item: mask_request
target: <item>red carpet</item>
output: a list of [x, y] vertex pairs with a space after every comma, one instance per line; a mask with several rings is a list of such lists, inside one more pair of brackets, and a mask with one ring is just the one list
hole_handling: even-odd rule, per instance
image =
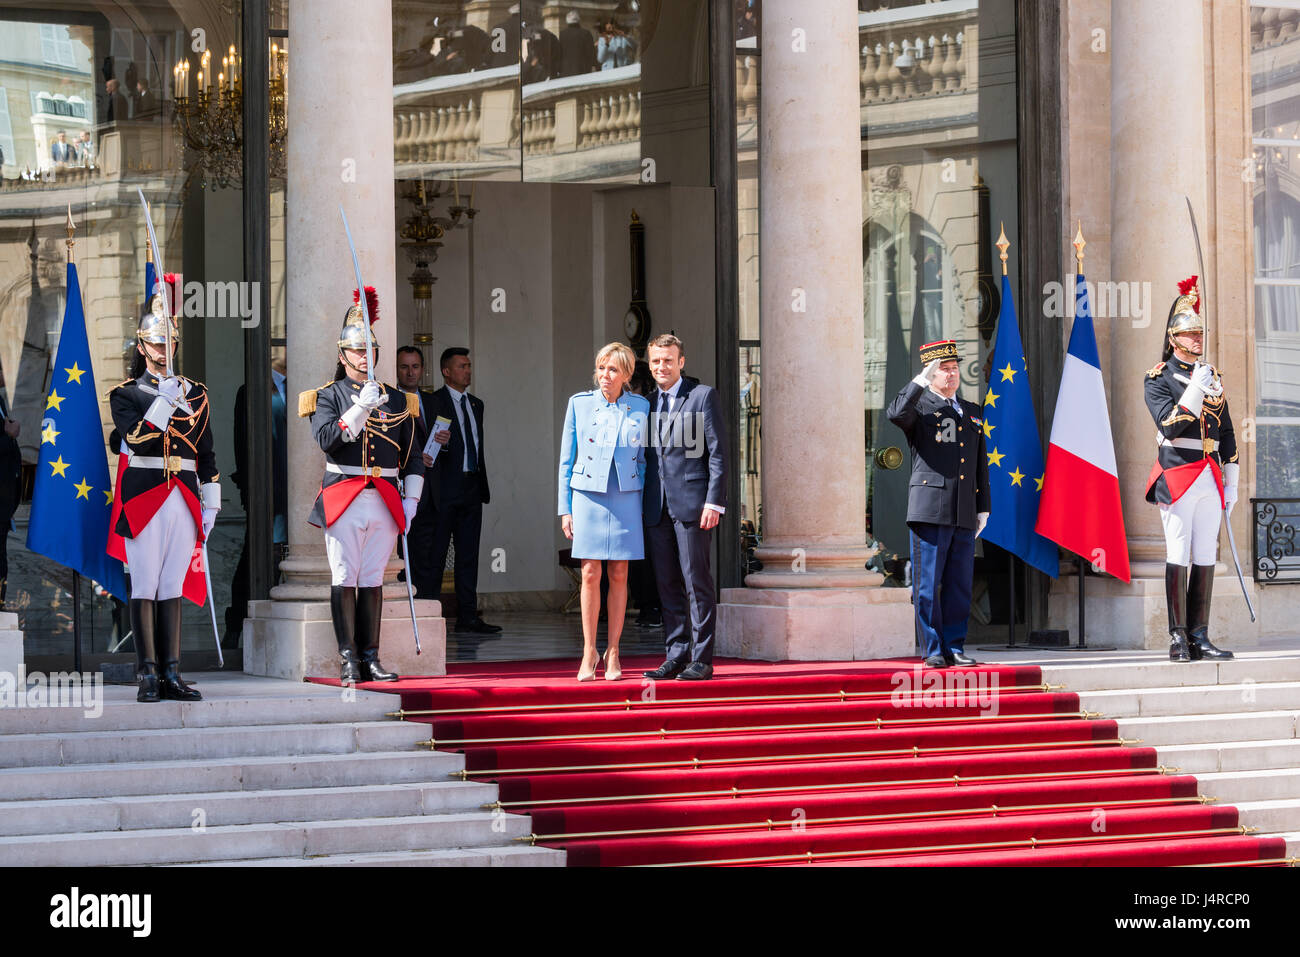
[[1284, 840], [1242, 835], [1235, 808], [1202, 803], [1195, 778], [1158, 768], [1155, 750], [1121, 743], [1115, 722], [1080, 714], [1077, 696], [1046, 688], [1035, 666], [987, 666], [959, 671], [921, 672], [915, 659], [853, 663], [766, 663], [720, 659], [712, 682], [656, 682], [640, 677], [659, 660], [627, 659], [623, 681], [575, 682], [576, 660], [451, 665], [447, 676], [362, 686], [400, 695], [407, 720], [429, 723], [435, 748], [465, 753], [467, 779], [495, 781], [505, 810], [532, 815], [535, 843], [567, 850], [569, 865], [855, 865], [1137, 866], [1216, 863], [1268, 865], [1285, 857]]

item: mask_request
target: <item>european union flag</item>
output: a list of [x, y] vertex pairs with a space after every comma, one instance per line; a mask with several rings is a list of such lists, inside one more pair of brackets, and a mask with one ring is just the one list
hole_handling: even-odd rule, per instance
[[989, 468], [991, 513], [982, 537], [1021, 557], [1024, 561], [1054, 578], [1059, 575], [1058, 546], [1034, 531], [1045, 469], [1012, 292], [1008, 277], [1002, 275], [1001, 306], [992, 370], [984, 402], [984, 429]]
[[43, 417], [39, 460], [34, 486], [27, 547], [98, 582], [103, 588], [123, 601], [128, 598], [123, 567], [106, 553], [112, 495], [95, 381], [75, 264], [67, 263], [67, 301], [52, 379]]

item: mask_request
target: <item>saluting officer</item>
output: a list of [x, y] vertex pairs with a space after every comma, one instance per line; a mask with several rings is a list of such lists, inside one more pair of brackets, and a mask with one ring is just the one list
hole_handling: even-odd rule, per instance
[[[197, 701], [202, 696], [180, 678], [181, 598], [197, 540], [206, 541], [221, 506], [221, 491], [210, 429], [209, 399], [204, 384], [167, 372], [174, 363], [179, 334], [161, 295], [155, 295], [138, 328], [132, 377], [110, 391], [110, 408], [117, 432], [124, 442], [129, 460], [115, 491], [122, 504], [115, 531], [124, 537], [131, 584], [130, 619], [138, 650], [138, 700], [145, 703], [162, 699]], [[171, 326], [172, 363], [168, 362], [168, 325]], [[163, 645], [163, 669], [157, 672], [159, 644]]]
[[[334, 381], [299, 395], [299, 416], [310, 416], [313, 432], [326, 456], [325, 475], [308, 521], [323, 529], [332, 576], [331, 609], [344, 682], [397, 680], [399, 676], [384, 669], [379, 660], [383, 574], [400, 533], [408, 530], [418, 505], [424, 481], [421, 451], [415, 447], [415, 421], [419, 414], [419, 397], [368, 378], [367, 331], [361, 305], [355, 304], [347, 311], [338, 344], [339, 358]], [[371, 323], [378, 321], [377, 295], [372, 287], [365, 287]], [[370, 346], [377, 357], [378, 343], [370, 332]]]
[[1237, 499], [1239, 470], [1237, 445], [1220, 373], [1200, 360], [1204, 353], [1204, 327], [1196, 275], [1179, 283], [1180, 292], [1169, 313], [1162, 361], [1146, 373], [1145, 400], [1157, 427], [1157, 458], [1146, 487], [1146, 500], [1159, 505], [1167, 548], [1166, 587], [1171, 660], [1230, 659], [1233, 653], [1216, 648], [1207, 637], [1220, 519], [1225, 510], [1229, 515]]
[[902, 389], [889, 406], [887, 417], [907, 435], [912, 457], [907, 519], [910, 531], [915, 614], [924, 646], [925, 666], [937, 668], [978, 663], [964, 654], [971, 602], [975, 540], [988, 522], [990, 499], [981, 406], [956, 397], [960, 379], [957, 343], [949, 339], [920, 346], [922, 372]]

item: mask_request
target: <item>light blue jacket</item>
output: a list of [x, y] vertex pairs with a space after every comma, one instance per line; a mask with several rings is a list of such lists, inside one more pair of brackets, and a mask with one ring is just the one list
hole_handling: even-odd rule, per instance
[[559, 469], [559, 515], [572, 514], [572, 489], [599, 492], [610, 490], [611, 470], [617, 477], [617, 489], [623, 492], [643, 489], [646, 469], [645, 449], [648, 433], [649, 403], [644, 397], [627, 392], [614, 404], [608, 403], [597, 390], [575, 394], [568, 402], [562, 438]]

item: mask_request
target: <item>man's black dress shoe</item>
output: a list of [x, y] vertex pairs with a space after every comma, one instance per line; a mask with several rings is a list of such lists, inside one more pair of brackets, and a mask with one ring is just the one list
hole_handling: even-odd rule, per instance
[[954, 664], [967, 667], [974, 666], [979, 664], [976, 660], [968, 656], [961, 652], [954, 652], [952, 658]]
[[704, 662], [692, 662], [677, 676], [677, 680], [710, 680], [713, 674], [713, 669], [712, 665]]
[[643, 672], [643, 676], [654, 679], [669, 679], [674, 678], [684, 670], [689, 662], [681, 661], [667, 660], [656, 669], [652, 671], [647, 671]]
[[948, 667], [952, 664], [944, 656], [931, 656], [924, 659], [924, 666], [928, 668], [943, 668]]
[[502, 631], [502, 627], [489, 624], [480, 617], [469, 621], [458, 621], [455, 630], [458, 632], [469, 632], [483, 634], [495, 634]]

